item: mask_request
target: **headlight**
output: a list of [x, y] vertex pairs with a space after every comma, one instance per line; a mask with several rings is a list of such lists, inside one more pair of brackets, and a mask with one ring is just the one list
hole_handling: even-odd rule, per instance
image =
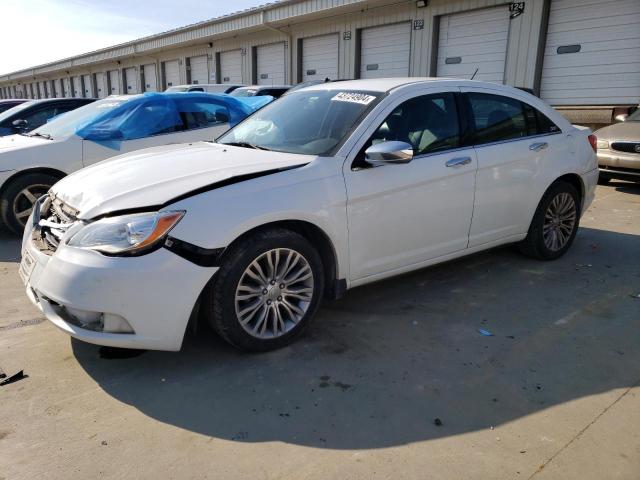
[[79, 248], [91, 249], [108, 254], [138, 253], [152, 246], [165, 237], [168, 233], [180, 220], [184, 216], [185, 211], [168, 211], [164, 212], [145, 213], [107, 218], [88, 224], [69, 239], [68, 245]]
[[609, 147], [609, 142], [604, 140], [597, 140], [597, 148], [600, 149], [608, 149]]

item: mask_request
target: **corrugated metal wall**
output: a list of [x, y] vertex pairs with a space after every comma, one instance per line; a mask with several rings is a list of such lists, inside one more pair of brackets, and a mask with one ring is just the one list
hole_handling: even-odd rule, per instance
[[[426, 76], [435, 72], [434, 65], [438, 22], [441, 15], [507, 4], [504, 0], [431, 0], [427, 8], [417, 8], [415, 1], [349, 0], [306, 0], [285, 2], [265, 7], [265, 11], [253, 11], [167, 33], [42, 67], [7, 78], [0, 77], [0, 86], [10, 86], [24, 89], [24, 84], [38, 80], [57, 80], [100, 73], [118, 69], [121, 79], [123, 69], [155, 64], [160, 74], [162, 61], [178, 60], [180, 69], [180, 83], [186, 83], [186, 58], [208, 54], [212, 71], [216, 66], [214, 60], [218, 52], [240, 49], [242, 53], [242, 75], [246, 84], [255, 76], [255, 47], [278, 42], [286, 42], [288, 55], [285, 75], [286, 79], [298, 79], [298, 39], [336, 32], [339, 36], [338, 78], [353, 78], [357, 75], [359, 59], [358, 31], [368, 27], [404, 22], [411, 23], [409, 72], [410, 76]], [[506, 84], [532, 88], [535, 81], [539, 38], [545, 0], [528, 0], [523, 14], [510, 21], [505, 73]], [[159, 74], [157, 89], [162, 89], [162, 79]], [[215, 78], [213, 70], [210, 77]]]

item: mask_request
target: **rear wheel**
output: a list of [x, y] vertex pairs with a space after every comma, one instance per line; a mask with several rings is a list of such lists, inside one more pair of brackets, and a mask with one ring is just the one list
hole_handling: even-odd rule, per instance
[[602, 185], [606, 185], [610, 183], [611, 179], [609, 176], [600, 172], [599, 175], [598, 180], [598, 184]]
[[521, 251], [531, 257], [543, 260], [554, 260], [565, 254], [572, 244], [578, 229], [580, 214], [580, 198], [575, 188], [570, 184], [563, 181], [556, 181], [546, 192], [540, 202], [532, 220], [527, 236], [519, 245]]
[[11, 182], [4, 190], [0, 198], [0, 215], [5, 225], [15, 234], [21, 234], [35, 202], [39, 197], [47, 193], [51, 186], [59, 180], [59, 177], [43, 173], [30, 173], [18, 177]]
[[225, 255], [222, 266], [208, 287], [204, 298], [205, 314], [210, 324], [219, 335], [234, 346], [247, 351], [266, 351], [280, 348], [290, 343], [304, 331], [317, 311], [324, 289], [324, 276], [321, 258], [313, 246], [302, 235], [283, 229], [272, 229], [257, 233], [239, 242]]

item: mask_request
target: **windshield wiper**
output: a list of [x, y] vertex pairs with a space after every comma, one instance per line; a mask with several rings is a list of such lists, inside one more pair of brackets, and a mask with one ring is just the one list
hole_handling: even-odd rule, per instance
[[21, 134], [30, 137], [34, 137], [36, 136], [44, 138], [49, 140], [53, 140], [52, 139], [51, 135], [45, 133], [35, 132], [29, 132], [31, 133]]
[[224, 145], [237, 146], [239, 147], [256, 149], [261, 150], [270, 151], [270, 149], [266, 147], [256, 145], [246, 142], [231, 142], [227, 143], [222, 144]]

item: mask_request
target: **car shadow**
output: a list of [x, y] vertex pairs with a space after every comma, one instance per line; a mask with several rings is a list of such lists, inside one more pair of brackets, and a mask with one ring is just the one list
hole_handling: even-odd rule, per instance
[[0, 262], [19, 262], [21, 257], [21, 238], [18, 236], [9, 232], [4, 226], [0, 225]]
[[99, 358], [98, 348], [72, 339], [72, 349], [81, 366], [109, 395], [162, 422], [213, 437], [242, 442], [276, 441], [323, 448], [342, 449], [381, 448], [490, 428], [572, 400], [637, 384], [640, 377], [640, 300], [631, 297], [640, 287], [640, 264], [628, 260], [638, 253], [639, 236], [582, 228], [570, 253], [556, 262], [539, 262], [522, 257], [511, 248], [498, 249], [356, 289], [343, 299], [325, 304], [308, 332], [290, 347], [266, 354], [244, 354], [228, 346], [207, 330], [187, 336], [181, 353], [149, 352], [135, 358], [112, 360]]
[[614, 190], [625, 193], [630, 193], [640, 195], [640, 182], [631, 182], [611, 180], [610, 185], [616, 189]]

